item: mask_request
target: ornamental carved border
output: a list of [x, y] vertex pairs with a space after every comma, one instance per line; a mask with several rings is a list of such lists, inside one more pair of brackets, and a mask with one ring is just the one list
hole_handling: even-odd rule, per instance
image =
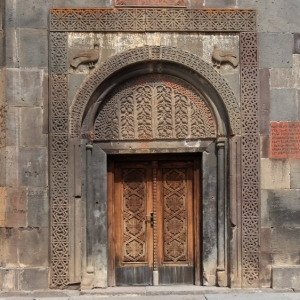
[[[69, 127], [68, 90], [68, 32], [84, 31], [93, 32], [121, 31], [140, 32], [150, 31], [199, 32], [240, 32], [241, 86], [241, 102], [242, 162], [242, 276], [242, 286], [258, 286], [259, 272], [259, 233], [259, 143], [258, 120], [258, 73], [257, 50], [256, 19], [256, 10], [248, 10], [228, 9], [222, 10], [214, 9], [210, 10], [168, 9], [51, 9], [50, 14], [50, 137], [50, 182], [51, 222], [51, 281], [52, 287], [61, 287], [69, 285], [69, 171], [68, 142], [71, 136], [70, 131], [78, 132], [78, 128]], [[120, 61], [115, 61], [115, 70], [119, 68]], [[188, 59], [183, 59], [180, 63], [189, 64]], [[147, 50], [145, 55], [149, 58], [149, 48], [143, 47]], [[98, 83], [99, 78], [95, 77], [94, 85]], [[82, 111], [78, 111], [78, 121]], [[218, 84], [224, 84], [220, 80]], [[128, 56], [132, 53], [127, 51]], [[184, 56], [188, 52], [183, 52]]]
[[122, 68], [138, 62], [142, 62], [151, 60], [162, 61], [167, 61], [183, 65], [191, 69], [210, 82], [220, 95], [226, 107], [231, 123], [230, 123], [232, 134], [240, 134], [240, 109], [234, 94], [225, 79], [210, 65], [195, 55], [183, 50], [174, 47], [154, 46], [145, 46], [143, 47], [139, 47], [125, 51], [110, 58], [101, 64], [87, 77], [79, 89], [76, 94], [70, 110], [70, 133], [72, 137], [76, 137], [80, 136], [81, 123], [84, 111], [88, 102], [96, 88], [102, 83], [104, 79], [108, 77]]

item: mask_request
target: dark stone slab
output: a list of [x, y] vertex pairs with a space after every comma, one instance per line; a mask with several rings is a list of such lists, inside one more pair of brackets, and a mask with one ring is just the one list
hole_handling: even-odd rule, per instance
[[20, 173], [20, 181], [23, 186], [34, 187], [46, 187], [47, 185], [46, 179], [47, 175], [47, 153], [46, 148], [21, 148], [20, 153], [19, 169]]
[[43, 78], [42, 89], [42, 93], [43, 111], [43, 129], [42, 133], [44, 134], [48, 134], [49, 132], [49, 78], [48, 73], [45, 72]]
[[283, 189], [281, 190], [268, 190], [267, 205], [269, 209], [269, 223], [270, 227], [300, 227], [300, 190], [291, 190]]
[[294, 38], [294, 47], [293, 54], [300, 54], [300, 33], [295, 33], [293, 34]]
[[260, 267], [261, 287], [271, 287], [271, 276], [272, 259], [271, 238], [271, 229], [269, 228], [261, 228], [261, 260]]
[[20, 67], [28, 67], [32, 68], [36, 67], [43, 68], [48, 68], [48, 33], [46, 29], [39, 29], [23, 28], [19, 28], [20, 37], [20, 41], [19, 45], [20, 49], [19, 54], [20, 63]]
[[48, 190], [43, 188], [28, 188], [27, 196], [28, 202], [28, 226], [31, 227], [49, 227], [49, 205]]
[[299, 248], [300, 250], [300, 228], [276, 228], [272, 230], [271, 238], [272, 254], [272, 262], [273, 266], [280, 265], [299, 265], [300, 263]]
[[43, 103], [42, 100], [43, 74], [41, 70], [23, 69], [12, 68], [8, 68], [6, 71], [7, 76], [6, 79], [6, 101], [9, 106], [42, 106]]
[[20, 272], [20, 289], [23, 290], [30, 290], [28, 291], [37, 290], [41, 290], [48, 289], [49, 287], [49, 269], [47, 268], [27, 268], [25, 269], [21, 269]]
[[269, 156], [270, 140], [269, 136], [260, 136], [261, 155], [261, 158], [268, 158]]
[[269, 135], [270, 131], [269, 129], [270, 117], [270, 83], [269, 85], [270, 74], [269, 69], [261, 69], [260, 72], [260, 87], [259, 116], [260, 123], [259, 124], [260, 130], [260, 134], [265, 135]]

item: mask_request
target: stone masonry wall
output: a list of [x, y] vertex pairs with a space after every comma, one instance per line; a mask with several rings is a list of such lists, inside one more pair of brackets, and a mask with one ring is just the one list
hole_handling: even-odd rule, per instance
[[[94, 7], [103, 8], [112, 6], [112, 0], [1, 0], [0, 29], [0, 225], [0, 288], [6, 290], [29, 289], [43, 289], [49, 287], [49, 240], [48, 154], [47, 150], [48, 132], [48, 9], [55, 7], [83, 8]], [[264, 286], [287, 287], [299, 287], [300, 263], [299, 251], [300, 245], [300, 159], [273, 159], [269, 158], [270, 132], [270, 121], [283, 122], [299, 122], [300, 67], [300, 20], [298, 16], [300, 9], [300, 1], [268, 0], [189, 0], [189, 8], [256, 8], [258, 12], [258, 28], [259, 34], [261, 98], [260, 112], [261, 156], [262, 235], [261, 242]], [[273, 268], [273, 282], [270, 281]]]

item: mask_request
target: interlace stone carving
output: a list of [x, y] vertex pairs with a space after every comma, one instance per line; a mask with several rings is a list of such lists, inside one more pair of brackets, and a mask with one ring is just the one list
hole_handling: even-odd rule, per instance
[[146, 262], [147, 259], [146, 254], [146, 214], [147, 192], [146, 169], [133, 168], [131, 169], [122, 169], [123, 199], [122, 198], [123, 226], [123, 242], [122, 261], [123, 263], [134, 262]]
[[158, 6], [167, 7], [186, 7], [187, 5], [187, 0], [115, 0], [115, 6], [121, 6], [119, 7], [126, 6], [144, 6], [148, 7], [153, 6], [160, 7]]
[[202, 32], [225, 31], [229, 32], [248, 31], [252, 31], [256, 29], [256, 10], [230, 9], [223, 10], [217, 9], [167, 9], [153, 9], [144, 10], [138, 9], [50, 9], [50, 31], [104, 31], [137, 31], [141, 32], [150, 31], [169, 31]]
[[187, 191], [186, 180], [187, 178], [186, 169], [173, 168], [171, 169], [162, 169], [163, 181], [163, 214], [164, 236], [164, 262], [188, 262], [188, 255], [187, 251], [188, 247], [187, 220], [187, 210], [186, 195]]
[[241, 33], [240, 39], [241, 59], [241, 107], [243, 112], [242, 125], [242, 218], [242, 270], [243, 282], [245, 286], [257, 283], [259, 279], [259, 243], [260, 232], [259, 225], [259, 221], [260, 217], [259, 212], [259, 196], [260, 182], [259, 173], [260, 159], [259, 155], [260, 151], [259, 139], [258, 106], [258, 74], [257, 51], [257, 34], [250, 32]]
[[[186, 51], [172, 47], [148, 46], [144, 46], [123, 52], [112, 57], [97, 67], [84, 82], [76, 94], [70, 109], [70, 131], [72, 137], [78, 137], [81, 133], [81, 123], [86, 106], [92, 94], [105, 78], [124, 67], [139, 62], [154, 60], [160, 61], [160, 60], [173, 62], [182, 65], [184, 65], [198, 73], [211, 83], [223, 100], [229, 115], [231, 130], [233, 134], [240, 134], [240, 109], [234, 94], [226, 81], [213, 67], [202, 60], [198, 57]], [[114, 134], [114, 139], [117, 139], [118, 135], [116, 127], [118, 118], [114, 117], [112, 119], [113, 124], [111, 129]], [[194, 132], [197, 128], [195, 123]], [[203, 128], [200, 125], [199, 129]]]
[[187, 139], [212, 138], [216, 136], [216, 126], [214, 119], [210, 110], [206, 104], [203, 96], [198, 93], [193, 87], [184, 81], [172, 76], [166, 75], [146, 75], [131, 80], [120, 86], [107, 97], [97, 118], [95, 124], [95, 140], [103, 141], [116, 140], [138, 140], [161, 139]]

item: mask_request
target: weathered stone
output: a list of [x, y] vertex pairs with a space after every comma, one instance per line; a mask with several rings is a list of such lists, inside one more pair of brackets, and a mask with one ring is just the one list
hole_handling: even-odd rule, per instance
[[[6, 66], [5, 65], [5, 45], [4, 40], [5, 42], [4, 31], [2, 30], [0, 30], [0, 67]], [[0, 14], [1, 16], [1, 12]]]
[[290, 165], [288, 161], [284, 160], [273, 160], [265, 158], [264, 158], [262, 159], [261, 160], [261, 188], [264, 189], [285, 189], [285, 188], [289, 189], [290, 187]]
[[261, 284], [262, 287], [271, 287], [271, 272], [272, 258], [271, 251], [272, 253], [271, 246], [271, 229], [269, 228], [261, 228], [261, 262], [260, 266]]
[[6, 223], [6, 197], [7, 199], [6, 187], [0, 187], [0, 227], [5, 227]]
[[291, 183], [291, 189], [299, 189], [300, 187], [300, 160], [296, 159], [295, 160], [291, 160], [290, 166], [291, 170], [290, 169]]
[[300, 266], [274, 266], [272, 269], [272, 287], [275, 289], [285, 289], [289, 288], [292, 289], [299, 289], [300, 287]]
[[0, 186], [6, 186], [6, 150], [3, 146], [3, 148], [0, 148]]
[[298, 104], [297, 89], [272, 89], [270, 92], [270, 99], [271, 97], [270, 106], [270, 121], [298, 121]]
[[23, 69], [6, 69], [7, 76], [6, 83], [6, 100], [9, 106], [42, 106], [42, 88], [43, 74], [41, 70]]
[[26, 268], [20, 270], [20, 289], [23, 290], [30, 290], [30, 291], [34, 290], [38, 290], [47, 289], [49, 286], [49, 281], [48, 276], [49, 278], [49, 269], [47, 268]]
[[70, 74], [69, 79], [70, 83], [69, 84], [70, 87], [68, 95], [69, 97], [69, 105], [73, 104], [72, 103], [72, 101], [77, 91], [84, 80], [86, 76], [87, 75], [81, 74]]
[[5, 40], [6, 56], [5, 54], [6, 62], [6, 67], [9, 68], [18, 68], [19, 66], [19, 59], [20, 61], [19, 54], [19, 45], [20, 47], [19, 34], [20, 34], [19, 29], [11, 28], [6, 28], [5, 31]]
[[285, 68], [292, 67], [293, 60], [292, 57], [292, 52], [293, 44], [292, 42], [293, 38], [292, 34], [274, 33], [259, 33], [259, 60], [261, 68]]
[[267, 197], [266, 202], [267, 200], [268, 216], [268, 222], [270, 227], [300, 227], [300, 190], [290, 190], [287, 189], [283, 190], [267, 190]]
[[20, 109], [21, 108], [8, 106], [7, 108], [6, 119], [6, 145], [9, 146], [19, 146], [20, 141]]
[[46, 142], [42, 137], [43, 113], [41, 108], [26, 107], [20, 109], [20, 146], [28, 147], [41, 146], [46, 146]]
[[26, 227], [27, 223], [27, 202], [26, 191], [25, 187], [16, 188], [8, 187], [7, 190], [6, 213], [6, 226], [8, 227], [12, 227], [16, 228], [21, 227]]
[[19, 169], [19, 148], [15, 147], [8, 146], [7, 148], [6, 146], [6, 184], [9, 186], [19, 186], [20, 182]]
[[260, 98], [259, 105], [260, 103], [259, 116], [260, 122], [259, 126], [260, 130], [260, 134], [269, 135], [270, 109], [270, 89], [269, 80], [270, 74], [268, 69], [261, 69], [260, 72]]
[[20, 180], [22, 185], [32, 187], [46, 187], [47, 177], [47, 153], [46, 148], [21, 148], [20, 153], [19, 169], [20, 171]]
[[47, 28], [48, 23], [47, 22], [49, 10], [52, 6], [53, 0], [27, 0], [26, 2], [21, 0], [14, 1], [7, 1], [7, 6], [6, 8], [8, 16], [6, 18], [6, 27], [10, 27], [39, 28]]
[[53, 7], [76, 8], [86, 8], [93, 7], [101, 8], [112, 7], [112, 0], [53, 0]]
[[19, 271], [18, 269], [0, 268], [0, 290], [3, 291], [14, 291], [18, 290], [19, 286], [18, 285]]
[[44, 134], [48, 134], [49, 132], [49, 78], [48, 73], [45, 72], [43, 78], [42, 100], [43, 102], [43, 128], [42, 133]]
[[28, 226], [31, 227], [49, 227], [49, 206], [48, 191], [47, 189], [39, 188], [28, 188], [28, 192], [27, 196], [28, 202]]
[[299, 251], [300, 247], [300, 228], [274, 228], [271, 235], [272, 257], [272, 265], [299, 265], [300, 261]]
[[194, 9], [197, 8], [203, 8], [204, 2], [204, 0], [190, 0], [188, 6], [188, 8]]
[[233, 91], [239, 103], [240, 101], [240, 87], [239, 74], [228, 74], [223, 76], [229, 84]]
[[261, 227], [270, 227], [269, 222], [269, 209], [267, 205], [269, 204], [267, 203], [268, 197], [268, 190], [261, 190]]
[[20, 67], [28, 67], [33, 68], [35, 67], [44, 68], [48, 67], [48, 33], [46, 29], [39, 29], [23, 28], [19, 28], [20, 38], [20, 49], [19, 53], [20, 61]]
[[269, 151], [270, 141], [269, 136], [260, 136], [260, 140], [261, 154], [261, 158], [268, 158], [269, 156]]
[[294, 86], [294, 80], [293, 73], [293, 69], [289, 68], [272, 68], [270, 71], [270, 84], [271, 88], [293, 88]]
[[6, 69], [0, 69], [0, 106], [5, 105], [6, 103], [5, 95], [6, 83]]
[[205, 0], [204, 3], [205, 8], [235, 8], [236, 6], [236, 0]]
[[294, 38], [294, 48], [293, 53], [296, 54], [300, 54], [300, 33], [295, 33], [293, 34]]

